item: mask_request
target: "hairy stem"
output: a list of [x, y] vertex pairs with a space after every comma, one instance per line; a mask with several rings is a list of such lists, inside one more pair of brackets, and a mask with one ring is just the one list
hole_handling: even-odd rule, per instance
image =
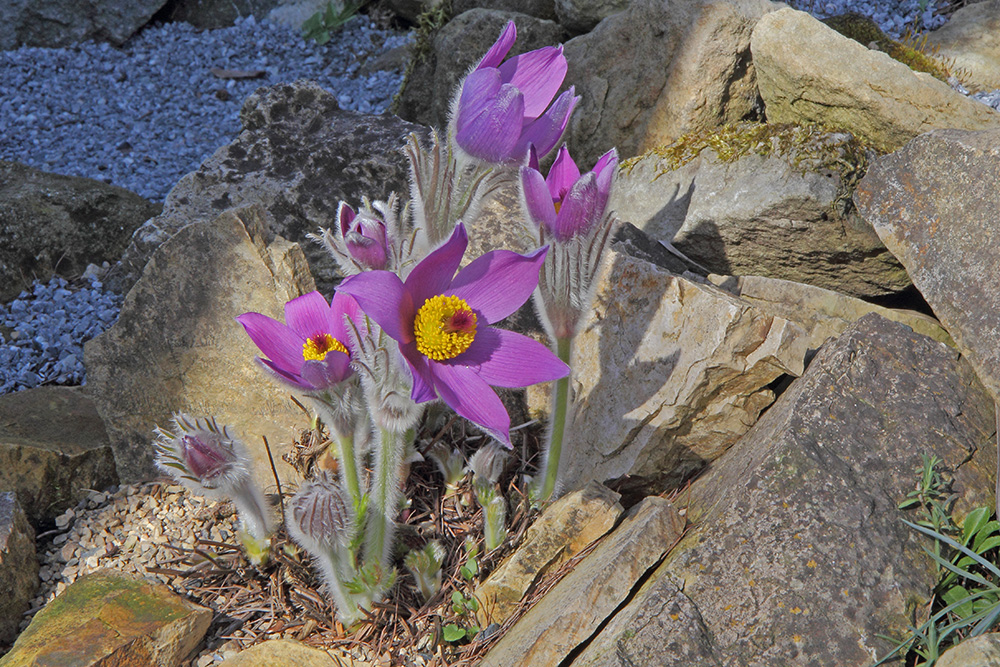
[[[571, 374], [556, 381], [550, 427], [550, 436], [542, 473], [542, 487], [538, 499], [544, 502], [551, 498], [556, 489], [559, 474], [560, 462], [568, 417], [571, 406], [570, 384]], [[572, 338], [567, 337], [556, 339], [556, 351], [558, 358], [569, 365], [570, 361]]]

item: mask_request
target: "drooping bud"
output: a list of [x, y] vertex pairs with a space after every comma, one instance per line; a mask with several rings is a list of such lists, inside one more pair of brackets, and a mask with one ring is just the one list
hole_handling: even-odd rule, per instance
[[469, 466], [473, 473], [476, 483], [483, 482], [494, 484], [500, 479], [507, 461], [508, 455], [507, 450], [496, 441], [492, 441], [476, 451], [470, 459]]
[[340, 488], [330, 476], [323, 472], [316, 478], [302, 485], [291, 501], [286, 523], [290, 534], [298, 543], [311, 552], [345, 545], [350, 536], [351, 516]]
[[158, 439], [153, 443], [157, 451], [157, 466], [196, 492], [216, 492], [228, 495], [249, 477], [249, 459], [242, 444], [230, 432], [227, 426], [220, 427], [214, 418], [195, 419], [185, 414], [174, 414], [175, 432], [170, 432], [160, 428], [154, 429]]

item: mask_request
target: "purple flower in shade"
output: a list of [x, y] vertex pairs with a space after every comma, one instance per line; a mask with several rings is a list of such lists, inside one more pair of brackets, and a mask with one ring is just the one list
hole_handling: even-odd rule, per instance
[[458, 225], [450, 238], [413, 268], [405, 281], [389, 271], [371, 271], [346, 278], [338, 287], [338, 291], [353, 296], [365, 311], [396, 342], [413, 375], [412, 399], [418, 404], [439, 397], [461, 415], [509, 446], [509, 416], [492, 386], [521, 387], [566, 376], [570, 369], [543, 345], [523, 335], [489, 326], [515, 312], [534, 292], [547, 247], [526, 256], [502, 249], [484, 254], [456, 274], [469, 240], [463, 224]]
[[344, 316], [348, 315], [363, 332], [364, 320], [357, 303], [346, 294], [336, 294], [330, 303], [318, 292], [314, 291], [287, 302], [285, 306], [285, 324], [259, 313], [245, 313], [236, 318], [266, 358], [257, 358], [258, 362], [281, 382], [303, 391], [323, 391], [340, 383], [352, 375], [348, 345], [349, 338]]
[[582, 175], [565, 145], [560, 150], [545, 179], [540, 172], [536, 154], [532, 151], [528, 166], [522, 167], [520, 172], [524, 206], [531, 221], [538, 227], [542, 227], [559, 242], [565, 242], [576, 236], [587, 235], [604, 217], [610, 193], [617, 170], [618, 157], [614, 148], [599, 159], [593, 170]]
[[338, 212], [339, 227], [347, 250], [351, 257], [359, 266], [369, 270], [380, 270], [386, 268], [389, 255], [388, 239], [385, 222], [364, 211], [357, 213], [346, 203], [341, 202]]
[[561, 47], [545, 47], [502, 61], [516, 41], [516, 27], [512, 20], [507, 25], [497, 41], [464, 80], [453, 106], [454, 139], [458, 146], [472, 157], [491, 163], [509, 163], [523, 160], [532, 144], [542, 156], [554, 148], [563, 134], [573, 109], [579, 100], [573, 87], [552, 101], [562, 84], [567, 71], [567, 63]]

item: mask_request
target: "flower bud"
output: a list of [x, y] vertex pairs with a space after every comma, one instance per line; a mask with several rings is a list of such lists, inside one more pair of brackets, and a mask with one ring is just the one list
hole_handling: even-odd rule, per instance
[[357, 215], [350, 206], [342, 201], [338, 212], [338, 220], [345, 247], [353, 260], [361, 267], [371, 270], [386, 270], [390, 251], [387, 231], [385, 222], [374, 215], [372, 211], [362, 209]]

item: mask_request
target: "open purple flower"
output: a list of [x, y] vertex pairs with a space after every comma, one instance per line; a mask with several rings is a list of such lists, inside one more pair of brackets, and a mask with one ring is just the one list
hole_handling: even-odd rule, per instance
[[509, 416], [492, 386], [521, 387], [566, 376], [570, 369], [543, 345], [523, 335], [489, 326], [515, 312], [534, 292], [547, 247], [526, 256], [500, 249], [482, 255], [456, 274], [469, 240], [463, 225], [459, 224], [449, 239], [412, 269], [405, 282], [389, 271], [372, 271], [349, 277], [338, 286], [338, 291], [353, 296], [365, 311], [395, 341], [413, 373], [412, 399], [419, 403], [439, 397], [461, 415], [479, 425], [509, 447]]
[[604, 216], [617, 169], [618, 157], [614, 148], [599, 159], [593, 170], [581, 176], [580, 171], [564, 145], [560, 150], [546, 178], [539, 172], [537, 156], [532, 151], [528, 166], [522, 167], [520, 172], [524, 205], [528, 216], [536, 226], [541, 226], [559, 242], [565, 242], [575, 236], [585, 235], [599, 223]]
[[388, 239], [385, 222], [364, 211], [357, 213], [345, 202], [341, 202], [338, 212], [338, 220], [341, 233], [347, 251], [358, 265], [366, 269], [373, 270], [385, 269], [389, 254]]
[[579, 100], [573, 87], [552, 101], [562, 84], [567, 71], [567, 62], [560, 47], [545, 47], [502, 61], [516, 41], [516, 27], [512, 20], [507, 25], [497, 41], [463, 82], [453, 108], [454, 138], [458, 146], [472, 157], [491, 163], [507, 163], [523, 160], [530, 145], [534, 145], [541, 155], [545, 155], [555, 147], [563, 133], [573, 109]]
[[340, 383], [352, 375], [348, 345], [349, 339], [344, 314], [348, 315], [359, 327], [363, 327], [363, 316], [355, 300], [344, 294], [336, 294], [330, 304], [319, 292], [314, 291], [287, 302], [285, 306], [285, 324], [259, 313], [251, 312], [245, 313], [236, 318], [266, 358], [257, 358], [258, 362], [278, 380], [294, 388], [305, 391], [322, 391]]

